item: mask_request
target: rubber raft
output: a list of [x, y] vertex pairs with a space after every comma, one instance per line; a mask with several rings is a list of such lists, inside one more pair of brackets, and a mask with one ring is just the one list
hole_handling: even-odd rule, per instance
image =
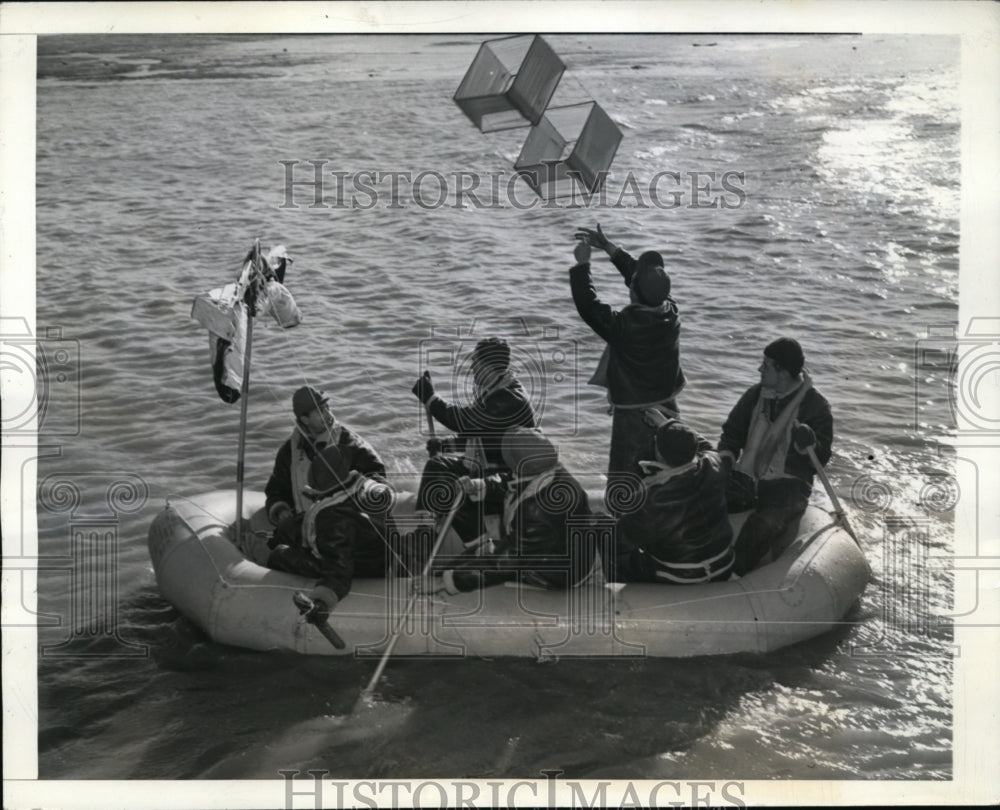
[[[801, 520], [795, 537], [777, 559], [737, 580], [696, 585], [624, 584], [601, 581], [568, 591], [547, 590], [512, 582], [469, 593], [418, 597], [402, 626], [395, 656], [456, 656], [549, 658], [610, 656], [673, 657], [768, 652], [826, 633], [843, 622], [867, 584], [870, 569], [860, 548], [824, 509], [811, 505]], [[266, 568], [251, 560], [262, 556], [250, 546], [261, 541], [269, 527], [263, 511], [264, 493], [244, 492], [243, 515], [247, 519], [240, 548], [234, 544], [236, 499], [234, 491], [216, 491], [192, 498], [172, 498], [151, 525], [147, 544], [161, 594], [216, 642], [257, 650], [284, 650], [306, 654], [379, 656], [402, 618], [411, 593], [410, 578], [358, 579], [331, 615], [330, 624], [347, 644], [337, 651], [315, 627], [303, 620], [291, 597], [297, 591], [308, 591], [316, 581]], [[401, 497], [393, 515], [413, 506]], [[744, 516], [732, 516], [737, 529]]]

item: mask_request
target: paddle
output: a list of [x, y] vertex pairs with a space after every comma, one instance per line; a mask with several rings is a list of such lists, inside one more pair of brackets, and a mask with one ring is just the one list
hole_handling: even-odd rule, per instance
[[[413, 608], [418, 595], [414, 582], [414, 588], [402, 615], [397, 623], [379, 663], [371, 679], [359, 697], [358, 704], [370, 702], [371, 697], [398, 640], [403, 626]], [[437, 539], [423, 568], [421, 578], [426, 577], [441, 546], [462, 503], [464, 492], [459, 491], [446, 518], [439, 531]]]
[[293, 594], [293, 600], [296, 606], [304, 616], [307, 622], [314, 625], [325, 638], [337, 649], [341, 650], [347, 648], [344, 641], [318, 612], [318, 605], [303, 592], [298, 591]]
[[813, 447], [809, 446], [806, 451], [834, 507], [837, 520], [851, 537], [863, 552], [863, 549], [859, 540], [849, 523], [845, 512], [826, 474], [824, 469], [817, 456]]
[[[429, 404], [425, 404], [425, 411], [427, 422], [430, 438], [432, 440], [436, 439], [435, 425], [430, 409]], [[437, 454], [436, 452], [431, 452], [430, 455], [433, 456]]]

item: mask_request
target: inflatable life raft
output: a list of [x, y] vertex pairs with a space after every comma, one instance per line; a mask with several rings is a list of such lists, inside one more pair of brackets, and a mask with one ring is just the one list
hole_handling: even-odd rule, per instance
[[[696, 585], [595, 583], [567, 591], [552, 591], [513, 582], [458, 595], [419, 596], [403, 627], [394, 654], [411, 655], [553, 658], [579, 656], [680, 657], [770, 651], [820, 635], [841, 623], [866, 586], [870, 569], [856, 542], [822, 509], [811, 505], [799, 524], [797, 534], [779, 558], [737, 580]], [[234, 544], [235, 491], [216, 491], [192, 498], [173, 498], [151, 524], [148, 545], [160, 593], [216, 642], [258, 650], [284, 650], [307, 654], [379, 656], [405, 611], [411, 592], [409, 578], [358, 579], [330, 616], [330, 624], [347, 644], [337, 651], [317, 629], [303, 619], [291, 598], [296, 591], [309, 590], [316, 581], [269, 569], [247, 558], [259, 558], [247, 544], [260, 541], [269, 527], [263, 511], [264, 493], [245, 492], [242, 550]], [[403, 497], [392, 514], [408, 508]]]

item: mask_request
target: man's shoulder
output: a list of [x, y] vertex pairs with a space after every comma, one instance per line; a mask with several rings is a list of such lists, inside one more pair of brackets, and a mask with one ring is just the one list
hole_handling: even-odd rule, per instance
[[485, 400], [488, 403], [494, 403], [499, 404], [507, 402], [512, 402], [521, 403], [527, 400], [527, 394], [521, 382], [516, 380], [512, 383], [490, 393]]
[[359, 433], [341, 422], [338, 444], [342, 446], [347, 446], [354, 445], [370, 447], [370, 443], [363, 438]]
[[813, 408], [829, 411], [831, 410], [829, 402], [816, 388], [811, 387], [807, 392], [803, 399], [803, 404]]

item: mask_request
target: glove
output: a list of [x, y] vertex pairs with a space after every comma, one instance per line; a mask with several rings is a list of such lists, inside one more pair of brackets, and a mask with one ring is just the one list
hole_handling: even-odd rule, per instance
[[578, 265], [579, 264], [590, 263], [591, 253], [591, 248], [589, 243], [587, 240], [580, 238], [574, 249], [574, 257]]
[[441, 453], [443, 447], [443, 443], [440, 439], [432, 438], [427, 441], [427, 449], [428, 455], [433, 457]]
[[417, 380], [412, 389], [412, 393], [425, 405], [434, 395], [434, 389], [429, 371], [425, 371], [421, 377]]
[[643, 420], [645, 424], [655, 429], [668, 423], [674, 421], [680, 421], [667, 417], [659, 410], [655, 408], [647, 408], [643, 410]]
[[278, 522], [272, 536], [274, 545], [284, 544], [293, 546], [298, 543], [300, 531], [300, 524], [296, 516], [291, 510], [287, 510], [281, 517]]
[[459, 484], [472, 502], [478, 502], [482, 500], [486, 493], [486, 483], [484, 479], [478, 478], [473, 479], [468, 476], [463, 476], [458, 479]]
[[805, 453], [807, 449], [815, 445], [816, 437], [810, 425], [800, 424], [793, 428], [792, 437], [796, 450], [801, 453]]
[[293, 510], [285, 502], [278, 502], [272, 506], [268, 516], [273, 526], [278, 526], [286, 516], [292, 514]]
[[393, 503], [393, 490], [389, 485], [366, 477], [362, 483], [358, 499], [359, 505], [364, 511], [377, 514], [385, 511], [390, 508]]
[[328, 619], [331, 611], [335, 608], [339, 601], [339, 598], [333, 590], [323, 585], [318, 585], [306, 594], [314, 603], [315, 607], [310, 615], [310, 621], [317, 623], [325, 623]]

